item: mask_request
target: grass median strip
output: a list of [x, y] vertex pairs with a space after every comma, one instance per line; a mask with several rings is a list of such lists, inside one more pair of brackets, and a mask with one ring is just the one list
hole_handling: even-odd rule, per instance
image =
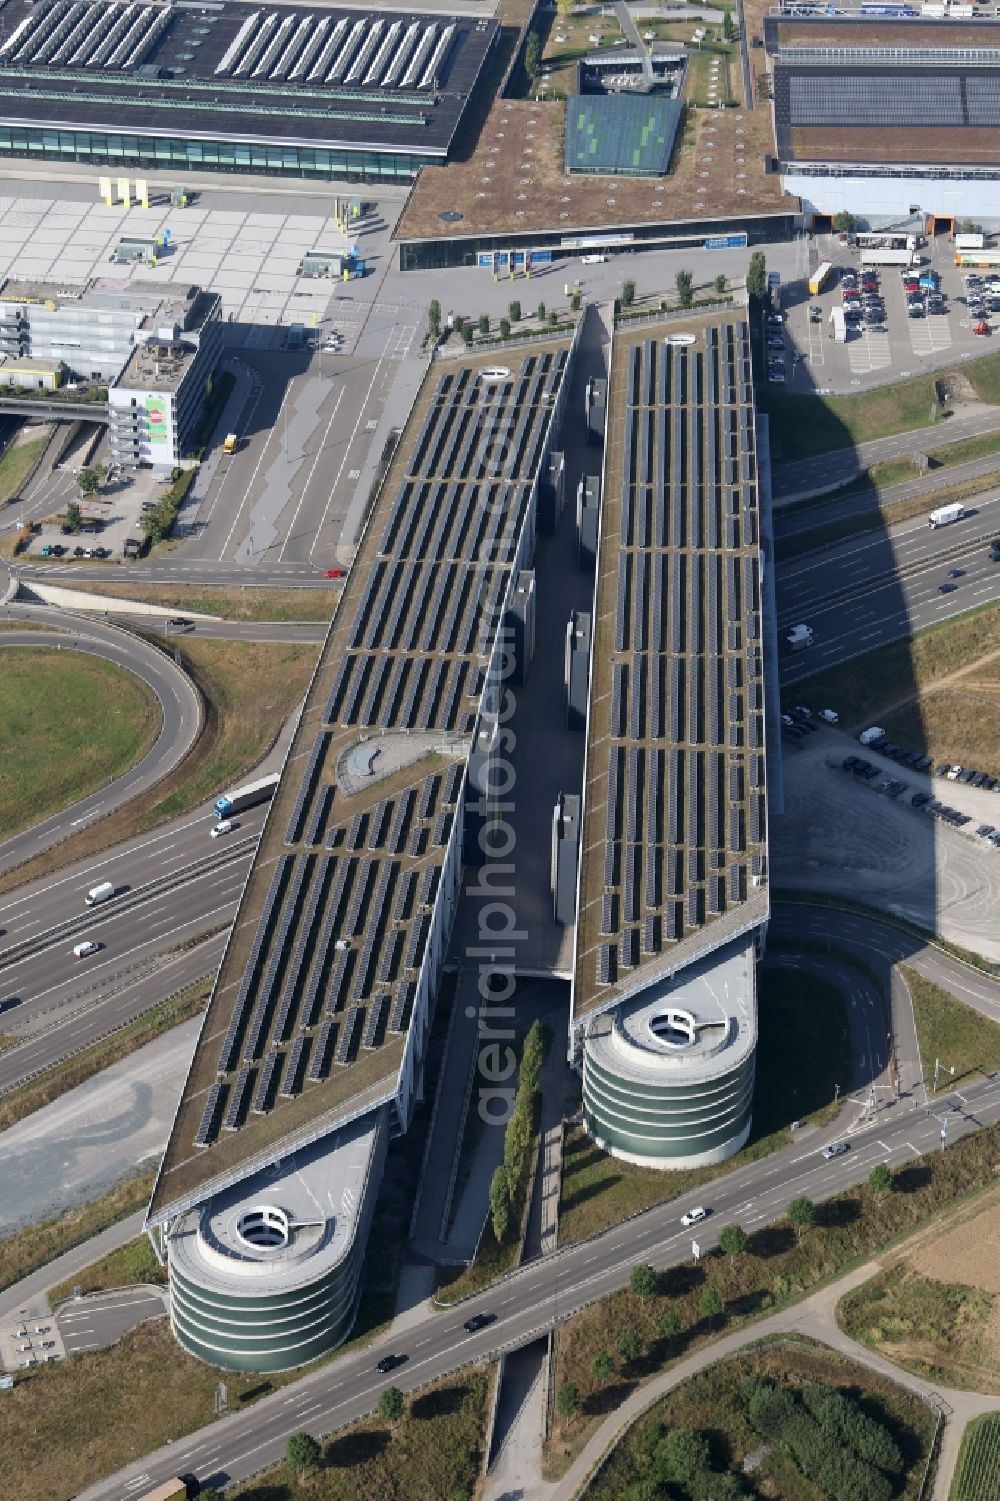
[[45, 1070], [24, 1084], [0, 1097], [0, 1131], [5, 1130], [131, 1054], [144, 1045], [203, 1010], [211, 987], [211, 981], [205, 980], [187, 988], [177, 995], [154, 1006], [144, 1014], [96, 1044]]
[[960, 1084], [971, 1075], [988, 1075], [1000, 1071], [1000, 1026], [988, 1017], [957, 1000], [941, 987], [907, 966], [900, 967], [912, 998], [924, 1078], [930, 1090], [934, 1077], [935, 1063], [938, 1059], [944, 1071], [938, 1078], [941, 1091]]
[[163, 721], [156, 695], [138, 677], [116, 665], [89, 654], [18, 645], [5, 651], [0, 676], [0, 721], [4, 728], [4, 751], [0, 775], [0, 825], [6, 838], [83, 798], [125, 772], [142, 758], [154, 743]]
[[0, 1240], [0, 1290], [8, 1287], [146, 1205], [152, 1190], [154, 1172], [146, 1172], [126, 1180], [98, 1199], [62, 1214], [59, 1218], [23, 1229]]
[[[818, 524], [804, 531], [775, 538], [775, 556], [777, 561], [785, 561], [820, 550], [853, 536], [885, 531], [892, 526], [921, 515], [925, 516], [933, 509], [943, 504], [984, 495], [1000, 484], [1000, 470], [992, 473], [949, 485], [938, 487], [921, 495], [898, 501], [887, 501], [883, 504], [874, 503], [869, 510]], [[845, 492], [837, 492], [838, 497]]]
[[[120, 581], [121, 569], [109, 565], [107, 581], [100, 579], [85, 584], [73, 580], [71, 573], [67, 573], [66, 584], [79, 590], [163, 607], [184, 614], [188, 612], [205, 614], [232, 621], [272, 623], [303, 622], [326, 623], [331, 619], [338, 596], [337, 585], [333, 582], [325, 587], [284, 588], [208, 586], [197, 584], [145, 584]], [[150, 628], [156, 630], [156, 621], [150, 621]]]

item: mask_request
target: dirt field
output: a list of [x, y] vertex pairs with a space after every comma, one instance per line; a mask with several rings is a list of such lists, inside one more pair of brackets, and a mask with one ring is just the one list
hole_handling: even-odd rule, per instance
[[944, 1233], [939, 1232], [914, 1249], [907, 1258], [911, 1266], [923, 1275], [940, 1281], [957, 1282], [991, 1293], [1000, 1293], [1000, 1195], [990, 1206]]

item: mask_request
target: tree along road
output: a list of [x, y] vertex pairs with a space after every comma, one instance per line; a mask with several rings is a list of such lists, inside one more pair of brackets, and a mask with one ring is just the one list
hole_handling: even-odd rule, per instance
[[[282, 1462], [289, 1435], [306, 1429], [322, 1437], [372, 1411], [387, 1384], [411, 1391], [506, 1349], [520, 1346], [591, 1302], [625, 1286], [637, 1260], [662, 1269], [691, 1257], [691, 1235], [678, 1224], [686, 1202], [669, 1202], [614, 1227], [590, 1241], [566, 1248], [529, 1264], [494, 1287], [448, 1311], [422, 1310], [400, 1344], [390, 1335], [312, 1371], [295, 1384], [162, 1449], [81, 1493], [80, 1501], [126, 1497], [182, 1472], [195, 1471], [203, 1484], [225, 1484]], [[815, 1134], [730, 1174], [703, 1192], [712, 1214], [696, 1237], [703, 1251], [714, 1245], [720, 1227], [734, 1221], [750, 1229], [783, 1216], [791, 1199], [804, 1194], [818, 1201], [864, 1181], [875, 1162], [887, 1162], [892, 1168], [1000, 1119], [1000, 1078], [994, 1077], [935, 1102], [933, 1111], [924, 1111], [913, 1098], [881, 1108], [872, 1125], [852, 1134], [850, 1152], [828, 1163], [820, 1154], [821, 1147], [844, 1129]], [[465, 1333], [462, 1322], [479, 1310], [497, 1315], [496, 1322], [476, 1336]], [[386, 1377], [375, 1371], [376, 1361], [389, 1352], [407, 1355], [407, 1361]]]

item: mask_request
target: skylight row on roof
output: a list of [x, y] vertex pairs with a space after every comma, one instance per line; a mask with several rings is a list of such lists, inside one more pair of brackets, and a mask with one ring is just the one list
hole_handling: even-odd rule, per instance
[[308, 82], [381, 88], [430, 89], [435, 88], [457, 31], [456, 25], [419, 21], [408, 24], [401, 20], [344, 17], [334, 22], [331, 17], [257, 11], [248, 16], [214, 71], [216, 76], [298, 80], [304, 77]]
[[42, 6], [27, 15], [0, 47], [0, 60], [47, 67], [129, 68], [137, 66], [151, 49], [172, 16], [171, 6], [136, 3], [125, 0], [111, 0], [107, 3], [93, 3], [89, 0], [56, 0], [53, 4]]

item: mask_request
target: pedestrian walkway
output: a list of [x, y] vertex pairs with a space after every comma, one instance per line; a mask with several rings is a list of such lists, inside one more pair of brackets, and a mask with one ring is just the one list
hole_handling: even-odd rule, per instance
[[853, 1361], [926, 1399], [935, 1398], [949, 1411], [943, 1435], [932, 1501], [947, 1501], [963, 1432], [969, 1421], [986, 1412], [1000, 1412], [1000, 1398], [936, 1386], [900, 1368], [872, 1350], [848, 1337], [837, 1327], [835, 1309], [841, 1298], [882, 1271], [880, 1262], [868, 1262], [792, 1306], [768, 1318], [753, 1323], [698, 1350], [640, 1388], [600, 1425], [558, 1485], [550, 1493], [548, 1501], [573, 1501], [582, 1494], [590, 1477], [627, 1429], [655, 1403], [685, 1381], [750, 1344], [775, 1335], [803, 1335], [825, 1345]]

